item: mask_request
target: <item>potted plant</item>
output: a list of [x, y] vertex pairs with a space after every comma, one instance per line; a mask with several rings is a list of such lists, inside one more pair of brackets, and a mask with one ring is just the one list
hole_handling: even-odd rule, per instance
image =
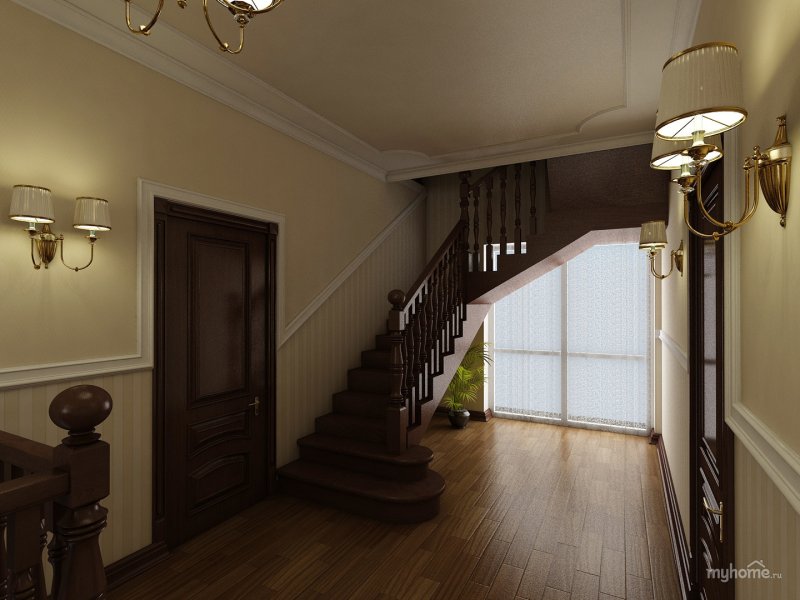
[[483, 343], [471, 346], [466, 353], [446, 391], [443, 400], [443, 406], [449, 409], [449, 419], [453, 428], [462, 429], [468, 424], [470, 415], [469, 411], [465, 409], [464, 405], [475, 400], [486, 378], [485, 373], [485, 365], [492, 362], [487, 350], [488, 344]]

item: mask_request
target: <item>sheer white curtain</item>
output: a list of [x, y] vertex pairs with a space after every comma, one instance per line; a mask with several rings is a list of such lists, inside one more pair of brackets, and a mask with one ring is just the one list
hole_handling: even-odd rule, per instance
[[651, 423], [652, 385], [652, 341], [653, 329], [652, 284], [647, 262], [634, 243], [593, 247], [561, 267], [507, 297], [495, 305], [495, 412], [559, 420], [566, 424], [601, 426], [616, 429], [647, 431]]

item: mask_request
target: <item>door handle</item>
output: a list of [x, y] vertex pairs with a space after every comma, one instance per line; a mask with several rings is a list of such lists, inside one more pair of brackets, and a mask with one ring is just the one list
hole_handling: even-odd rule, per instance
[[248, 407], [253, 407], [255, 416], [259, 416], [260, 400], [258, 396], [254, 397], [254, 402], [248, 404]]
[[719, 501], [719, 509], [714, 509], [709, 505], [705, 496], [703, 496], [702, 500], [705, 510], [715, 515], [719, 516], [719, 539], [720, 543], [724, 543], [724, 530], [723, 526], [724, 510], [724, 503]]

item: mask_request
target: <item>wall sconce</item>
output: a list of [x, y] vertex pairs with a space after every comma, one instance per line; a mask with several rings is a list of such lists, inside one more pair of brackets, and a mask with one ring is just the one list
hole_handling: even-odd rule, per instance
[[681, 242], [678, 249], [671, 252], [670, 265], [669, 271], [663, 275], [658, 274], [655, 269], [655, 258], [659, 252], [667, 246], [666, 225], [664, 221], [653, 221], [642, 224], [640, 234], [640, 239], [639, 248], [648, 252], [650, 263], [651, 272], [654, 277], [660, 280], [667, 278], [672, 273], [675, 268], [683, 275], [683, 264], [684, 252], [683, 239]]
[[[712, 42], [692, 47], [670, 58], [663, 67], [659, 111], [656, 121], [656, 136], [662, 140], [687, 143], [679, 152], [681, 174], [675, 181], [679, 183], [686, 202], [689, 193], [696, 190], [696, 200], [702, 216], [720, 231], [704, 234], [689, 226], [693, 234], [716, 240], [734, 231], [749, 221], [757, 209], [760, 185], [771, 208], [780, 214], [784, 226], [788, 195], [791, 148], [786, 138], [785, 117], [781, 118], [775, 145], [763, 154], [757, 145], [743, 165], [745, 173], [745, 200], [742, 214], [737, 221], [720, 221], [711, 216], [704, 205], [701, 188], [703, 171], [710, 162], [721, 157], [722, 153], [718, 144], [707, 142], [705, 138], [735, 128], [747, 118], [747, 112], [743, 107], [743, 94], [738, 50], [732, 43]], [[751, 201], [751, 170], [754, 174]], [[685, 211], [684, 217], [688, 224], [688, 216]]]
[[[86, 268], [92, 264], [98, 231], [109, 231], [111, 227], [109, 206], [107, 201], [99, 198], [81, 197], [76, 199], [73, 228], [88, 231], [87, 239], [90, 245], [90, 258], [88, 263], [81, 267], [68, 266], [64, 260], [64, 236], [52, 233], [50, 226], [54, 221], [54, 213], [50, 189], [27, 185], [18, 185], [13, 187], [9, 219], [28, 223], [27, 231], [31, 245], [31, 258], [34, 268], [38, 270], [43, 266], [46, 270], [54, 258], [60, 244], [60, 260], [68, 268], [77, 272]], [[40, 232], [36, 226], [43, 225]]]

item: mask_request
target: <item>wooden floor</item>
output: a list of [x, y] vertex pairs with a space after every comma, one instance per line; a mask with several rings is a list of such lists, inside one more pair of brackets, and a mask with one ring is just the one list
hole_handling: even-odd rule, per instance
[[498, 419], [485, 423], [473, 422], [463, 431], [450, 430], [447, 420], [436, 417], [424, 442], [436, 452], [433, 466], [447, 481], [440, 514], [435, 520], [415, 526], [381, 524], [298, 500], [279, 496], [262, 503], [182, 546], [166, 562], [109, 594], [112, 600], [172, 599], [349, 598], [471, 599], [476, 598], [549, 600], [680, 599], [670, 546], [656, 450], [645, 438]]

